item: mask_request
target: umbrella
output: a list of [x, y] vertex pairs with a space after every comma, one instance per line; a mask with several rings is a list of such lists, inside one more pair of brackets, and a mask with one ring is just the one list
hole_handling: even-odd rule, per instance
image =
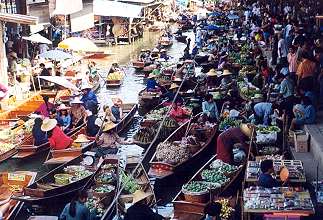
[[227, 16], [229, 20], [234, 20], [239, 19], [239, 16], [234, 14], [230, 14]]
[[98, 47], [90, 40], [86, 38], [76, 37], [72, 37], [68, 38], [59, 43], [58, 46], [59, 48], [71, 50], [76, 51], [78, 51], [93, 52], [98, 51]]
[[52, 44], [52, 42], [46, 38], [41, 35], [37, 33], [35, 34], [33, 34], [27, 37], [22, 37], [22, 39], [33, 42], [38, 43], [48, 44]]
[[62, 60], [71, 59], [73, 56], [70, 54], [60, 50], [52, 50], [45, 52], [41, 54], [39, 54], [39, 57], [42, 58], [54, 60]]
[[56, 84], [66, 88], [69, 89], [73, 90], [74, 91], [79, 91], [79, 90], [74, 84], [69, 81], [64, 77], [56, 76], [38, 76], [39, 79], [42, 79]]

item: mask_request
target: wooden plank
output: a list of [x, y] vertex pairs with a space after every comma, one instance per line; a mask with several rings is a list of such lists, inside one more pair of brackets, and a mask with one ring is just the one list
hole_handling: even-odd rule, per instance
[[0, 21], [7, 22], [22, 24], [32, 25], [36, 25], [38, 22], [38, 18], [33, 16], [24, 15], [18, 14], [0, 13]]

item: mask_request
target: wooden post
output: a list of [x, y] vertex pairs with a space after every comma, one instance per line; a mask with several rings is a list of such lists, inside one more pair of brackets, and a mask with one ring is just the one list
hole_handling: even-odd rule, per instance
[[[8, 83], [7, 66], [7, 62], [5, 46], [3, 36], [3, 34], [0, 34], [0, 79], [1, 83], [2, 83], [7, 87], [8, 87]], [[4, 22], [0, 22], [0, 33], [4, 33]]]
[[130, 45], [132, 43], [131, 40], [132, 42], [131, 33], [132, 19], [133, 18], [129, 18], [128, 34], [128, 41]]

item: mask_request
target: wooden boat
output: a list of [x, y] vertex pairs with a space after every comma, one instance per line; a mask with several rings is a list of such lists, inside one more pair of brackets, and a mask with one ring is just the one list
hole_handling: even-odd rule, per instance
[[44, 204], [51, 201], [53, 199], [57, 198], [61, 198], [68, 195], [74, 194], [85, 187], [89, 181], [96, 173], [100, 167], [96, 162], [94, 165], [87, 168], [93, 172], [93, 173], [80, 179], [73, 182], [68, 182], [70, 183], [64, 185], [55, 183], [55, 174], [61, 174], [65, 173], [64, 168], [71, 166], [79, 166], [82, 161], [82, 155], [76, 158], [55, 168], [39, 179], [34, 183], [29, 186], [24, 188], [24, 194], [20, 196], [13, 196], [12, 198], [15, 200], [35, 204], [33, 203], [40, 204]]
[[[191, 161], [193, 161], [197, 158], [199, 154], [205, 150], [210, 144], [212, 140], [216, 133], [217, 129], [216, 130], [217, 125], [214, 125], [213, 128], [208, 131], [207, 135], [205, 135], [207, 138], [205, 142], [200, 142], [201, 145], [199, 149], [187, 160], [182, 162], [175, 165], [174, 165], [164, 162], [157, 161], [156, 156], [156, 151], [150, 162], [150, 166], [149, 173], [148, 171], [149, 176], [154, 177], [160, 179], [168, 177], [174, 174], [176, 171], [184, 169], [185, 167], [189, 167], [192, 166]], [[184, 136], [193, 132], [189, 126], [190, 126], [192, 122], [196, 121], [200, 115], [197, 115], [189, 121], [188, 121], [181, 126], [172, 133], [164, 142], [168, 142], [181, 141], [181, 140]]]
[[[66, 149], [60, 150], [51, 150], [50, 153], [49, 158], [45, 162], [45, 164], [59, 164], [64, 163], [73, 159], [81, 155], [92, 148], [95, 142], [94, 138], [89, 137], [87, 138], [91, 141], [90, 142], [84, 143], [80, 146], [77, 144], [73, 144], [72, 147]], [[122, 120], [118, 123], [114, 129], [118, 133], [122, 132], [132, 120], [137, 110], [137, 104], [136, 104], [130, 103], [132, 104], [123, 104], [122, 107], [124, 115], [125, 115]], [[85, 126], [77, 132], [70, 136], [75, 140], [79, 134], [86, 134], [85, 127]]]
[[147, 92], [146, 89], [144, 89], [140, 91], [138, 97], [140, 108], [143, 108], [145, 113], [150, 111], [151, 110], [159, 104], [160, 104], [161, 99], [160, 96], [161, 94], [158, 92]]
[[[10, 105], [10, 109], [0, 112], [0, 120], [4, 119], [19, 118], [19, 116], [24, 116], [28, 115], [36, 110], [43, 103], [43, 99], [40, 92], [38, 92], [26, 100], [20, 101], [16, 101], [14, 96], [8, 99], [7, 103], [9, 107]], [[13, 108], [11, 107], [14, 106]]]
[[1, 201], [8, 200], [8, 202], [4, 204], [1, 205], [1, 210], [5, 210], [3, 214], [3, 219], [7, 220], [12, 219], [16, 219], [15, 216], [18, 212], [18, 211], [23, 204], [22, 202], [18, 201], [16, 201], [10, 198], [13, 195], [18, 195], [22, 193], [23, 188], [28, 186], [32, 184], [35, 180], [37, 174], [36, 172], [22, 171], [18, 171], [14, 172], [4, 172], [0, 174], [0, 193]]
[[132, 67], [139, 70], [143, 69], [145, 66], [145, 62], [143, 61], [137, 60], [133, 60], [132, 63]]
[[167, 37], [163, 36], [159, 39], [158, 43], [162, 46], [165, 47], [170, 47], [173, 43], [173, 39], [171, 37], [165, 36]]
[[106, 87], [110, 88], [114, 87], [112, 88], [120, 87], [122, 85], [124, 77], [124, 72], [120, 71], [117, 72], [109, 73], [106, 80]]
[[187, 40], [187, 36], [179, 35], [175, 35], [175, 39], [179, 42], [183, 43], [187, 43], [186, 38]]
[[[134, 175], [134, 180], [138, 185], [140, 190], [152, 195], [147, 199], [147, 204], [148, 206], [152, 206], [156, 204], [156, 199], [153, 188], [151, 184], [148, 176], [142, 164], [140, 164]], [[125, 204], [130, 203], [132, 203], [133, 199], [133, 194], [130, 193], [125, 190], [123, 190], [120, 195], [118, 200], [119, 204], [118, 207], [119, 213], [124, 214], [126, 213]], [[136, 163], [128, 163], [127, 161], [127, 164], [124, 172], [125, 172], [126, 175], [130, 175], [134, 170], [138, 164]], [[121, 179], [123, 179], [122, 176]]]
[[[17, 149], [17, 153], [12, 157], [15, 159], [26, 159], [39, 154], [45, 151], [48, 151], [50, 146], [49, 143], [50, 142], [47, 142], [41, 145], [37, 146], [34, 145], [34, 139], [32, 135], [31, 135], [27, 137], [26, 137], [21, 145], [16, 148]], [[71, 131], [66, 135], [71, 136], [79, 132], [85, 125], [86, 124], [84, 124], [80, 126]]]
[[[181, 220], [188, 219], [199, 220], [203, 217], [204, 213], [204, 209], [207, 203], [208, 202], [194, 202], [186, 200], [184, 194], [181, 190], [172, 201], [174, 208], [174, 218]], [[220, 188], [210, 190], [210, 195], [207, 195], [208, 198], [212, 198], [213, 201], [223, 198], [227, 198], [230, 202], [230, 206], [234, 208], [237, 203], [238, 196], [234, 195], [231, 197], [222, 197], [222, 196], [244, 171], [244, 166], [240, 166], [239, 169], [230, 175], [230, 180], [224, 185]], [[201, 173], [204, 169], [208, 169], [211, 163], [217, 159], [215, 154], [207, 163], [200, 168], [197, 172], [188, 182], [189, 183], [193, 181], [202, 181]]]

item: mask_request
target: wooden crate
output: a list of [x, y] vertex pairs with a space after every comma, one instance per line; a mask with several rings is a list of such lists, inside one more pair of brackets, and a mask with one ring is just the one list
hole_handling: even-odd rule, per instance
[[295, 149], [296, 152], [308, 152], [309, 150], [309, 135], [305, 132], [303, 133], [294, 133], [294, 137]]

